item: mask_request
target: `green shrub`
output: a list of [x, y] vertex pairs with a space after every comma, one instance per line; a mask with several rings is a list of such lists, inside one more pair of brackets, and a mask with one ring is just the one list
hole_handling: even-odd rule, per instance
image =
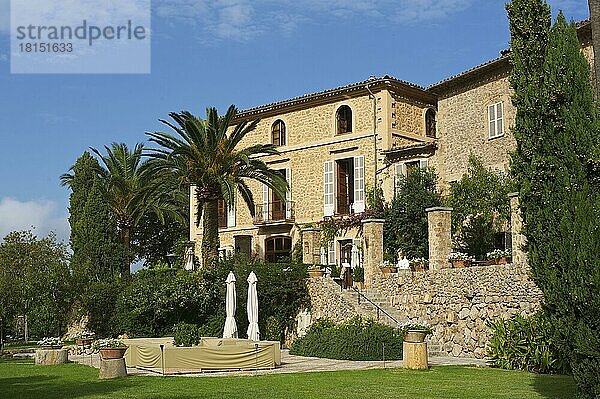
[[551, 337], [551, 327], [541, 314], [527, 318], [519, 315], [510, 320], [498, 320], [488, 324], [493, 333], [488, 346], [488, 355], [492, 360], [496, 367], [514, 370], [522, 370], [541, 373], [563, 373], [567, 371], [566, 363], [559, 359], [557, 348]]
[[202, 337], [222, 337], [223, 333], [225, 321], [225, 314], [224, 312], [218, 315], [212, 316], [200, 327], [199, 332]]
[[358, 266], [353, 269], [353, 281], [358, 282], [364, 282], [364, 268], [360, 266]]
[[177, 346], [191, 347], [192, 346], [198, 345], [202, 336], [199, 329], [197, 325], [182, 322], [175, 325], [174, 330], [174, 345]]
[[263, 335], [266, 340], [275, 341], [281, 341], [283, 336], [283, 332], [281, 323], [277, 317], [273, 316], [269, 316], [266, 321], [265, 326], [265, 331]]
[[310, 356], [334, 359], [353, 360], [383, 360], [385, 350], [385, 359], [402, 359], [402, 352], [403, 334], [401, 330], [386, 325], [371, 319], [363, 319], [359, 315], [347, 321], [336, 325], [329, 320], [323, 319], [318, 321], [310, 327], [305, 336], [294, 341], [290, 350], [290, 354], [304, 356]]

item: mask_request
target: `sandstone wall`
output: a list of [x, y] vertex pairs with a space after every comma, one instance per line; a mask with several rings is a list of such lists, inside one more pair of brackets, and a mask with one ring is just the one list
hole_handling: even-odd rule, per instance
[[[491, 332], [487, 326], [487, 322], [501, 318], [509, 318], [517, 314], [530, 315], [539, 309], [542, 293], [529, 278], [529, 267], [517, 265], [498, 265], [453, 269], [432, 270], [424, 272], [401, 271], [396, 274], [385, 276], [381, 274], [375, 275], [371, 282], [374, 289], [366, 291], [368, 296], [376, 293], [381, 298], [386, 298], [385, 308], [391, 309], [395, 318], [400, 322], [425, 322], [431, 325], [434, 332], [428, 339], [431, 352], [437, 355], [483, 358]], [[308, 285], [312, 303], [312, 322], [322, 317], [327, 317], [337, 322], [346, 320], [357, 314], [361, 314], [361, 309], [345, 299], [338, 286], [329, 278], [310, 279]]]

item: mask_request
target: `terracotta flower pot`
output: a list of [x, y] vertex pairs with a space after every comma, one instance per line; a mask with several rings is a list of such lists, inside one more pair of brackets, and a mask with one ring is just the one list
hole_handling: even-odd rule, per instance
[[505, 256], [506, 257], [503, 257], [496, 259], [496, 264], [501, 265], [510, 263], [510, 258]]
[[353, 284], [354, 288], [360, 289], [360, 290], [364, 289], [364, 282], [358, 282], [354, 281]]
[[324, 275], [324, 271], [323, 270], [315, 269], [309, 269], [308, 272], [309, 277], [321, 277]]
[[397, 267], [393, 266], [383, 266], [385, 267], [380, 267], [380, 269], [384, 275], [385, 274], [397, 273]]
[[405, 343], [406, 342], [413, 343], [420, 343], [424, 342], [427, 333], [421, 330], [409, 330], [405, 333], [404, 338]]
[[429, 269], [429, 267], [427, 263], [414, 263], [416, 264], [411, 264], [411, 266], [410, 266], [412, 271], [425, 271]]
[[469, 267], [471, 264], [471, 260], [457, 259], [452, 261], [453, 268], [462, 268]]
[[127, 349], [127, 347], [124, 347], [120, 348], [103, 348], [99, 350], [101, 358], [104, 360], [115, 359], [119, 359], [123, 357]]
[[76, 344], [79, 346], [90, 346], [93, 340], [92, 339], [82, 338], [76, 340]]
[[62, 349], [63, 346], [61, 345], [41, 345], [40, 348], [44, 350], [55, 350]]

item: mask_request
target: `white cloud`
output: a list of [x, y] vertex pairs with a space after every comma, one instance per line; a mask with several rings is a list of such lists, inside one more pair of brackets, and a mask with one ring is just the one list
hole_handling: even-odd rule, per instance
[[407, 25], [443, 19], [470, 6], [476, 0], [331, 0], [327, 1], [319, 0], [219, 0], [215, 1], [201, 0], [164, 0], [156, 5], [156, 15], [171, 21], [180, 21], [188, 23], [196, 27], [201, 35], [208, 35], [205, 41], [228, 39], [232, 40], [245, 41], [266, 32], [274, 32], [288, 34], [294, 31], [307, 22], [325, 19], [371, 19], [375, 23], [399, 23]]
[[66, 214], [60, 215], [57, 204], [53, 201], [45, 200], [20, 201], [9, 197], [0, 198], [0, 241], [9, 233], [16, 230], [28, 230], [34, 228], [34, 233], [40, 237], [47, 235], [50, 231], [54, 231], [58, 239], [68, 244], [70, 231], [68, 221], [68, 217]]

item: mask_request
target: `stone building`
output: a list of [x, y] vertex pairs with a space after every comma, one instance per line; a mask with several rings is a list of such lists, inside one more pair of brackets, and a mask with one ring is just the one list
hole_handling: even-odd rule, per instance
[[[440, 189], [444, 192], [465, 173], [470, 152], [480, 157], [488, 168], [507, 171], [509, 164], [509, 152], [516, 146], [510, 128], [514, 124], [515, 110], [511, 103], [511, 91], [508, 79], [510, 68], [510, 54], [506, 51], [500, 57], [425, 88], [388, 76], [367, 79], [361, 82], [248, 109], [239, 113], [237, 121], [261, 119], [256, 129], [241, 142], [241, 147], [259, 143], [272, 143], [278, 146], [281, 155], [264, 157], [265, 163], [285, 175], [290, 187], [285, 201], [276, 198], [267, 187], [255, 182], [250, 183], [256, 203], [255, 218], [251, 216], [242, 200], [232, 204], [221, 203], [219, 220], [221, 250], [225, 253], [241, 252], [256, 255], [271, 262], [290, 254], [296, 246], [301, 249], [305, 263], [332, 264], [350, 263], [353, 267], [364, 261], [371, 267], [381, 260], [382, 254], [365, 252], [379, 248], [365, 241], [362, 232], [376, 232], [378, 221], [368, 222], [360, 229], [353, 229], [338, 237], [326, 248], [321, 248], [318, 222], [328, 217], [345, 217], [365, 211], [367, 194], [376, 185], [382, 189], [386, 200], [392, 198], [396, 179], [416, 168], [434, 167], [440, 178]], [[594, 56], [590, 21], [583, 21], [577, 25], [583, 52], [594, 70]], [[190, 240], [201, 243], [203, 226], [196, 226], [194, 196], [190, 195]], [[200, 257], [200, 245], [196, 245], [196, 253]]]

